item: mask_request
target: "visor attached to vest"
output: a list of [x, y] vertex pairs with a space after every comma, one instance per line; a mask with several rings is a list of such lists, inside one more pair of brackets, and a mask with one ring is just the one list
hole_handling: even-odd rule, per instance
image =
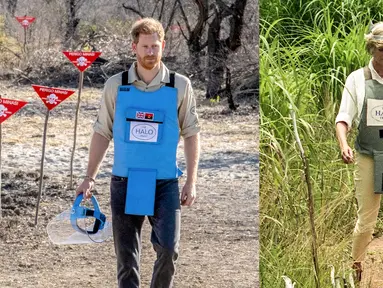
[[[100, 212], [99, 204], [94, 196], [91, 197], [91, 200], [94, 207], [94, 210], [80, 205], [83, 199], [83, 194], [79, 194], [76, 199], [73, 205], [71, 215], [70, 217], [72, 228], [81, 233], [88, 234], [96, 234], [98, 231], [103, 229], [105, 224], [106, 218], [104, 214]], [[83, 219], [89, 217], [94, 217], [95, 219], [93, 229], [89, 230], [84, 229], [79, 226], [76, 219]]]

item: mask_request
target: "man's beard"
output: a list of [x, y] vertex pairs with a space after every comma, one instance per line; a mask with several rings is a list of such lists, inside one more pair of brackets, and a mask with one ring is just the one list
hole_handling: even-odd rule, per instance
[[151, 70], [161, 61], [161, 57], [160, 55], [154, 56], [147, 56], [143, 57], [143, 58], [138, 55], [135, 56], [137, 56], [137, 60], [143, 68], [147, 70]]

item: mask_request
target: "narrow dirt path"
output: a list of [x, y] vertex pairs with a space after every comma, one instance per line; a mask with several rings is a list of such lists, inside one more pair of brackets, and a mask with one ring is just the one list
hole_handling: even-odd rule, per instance
[[363, 269], [364, 270], [363, 275], [362, 281], [360, 285], [361, 288], [379, 288], [383, 287], [383, 238], [382, 237], [378, 238], [374, 238], [370, 245], [369, 244], [366, 260]]

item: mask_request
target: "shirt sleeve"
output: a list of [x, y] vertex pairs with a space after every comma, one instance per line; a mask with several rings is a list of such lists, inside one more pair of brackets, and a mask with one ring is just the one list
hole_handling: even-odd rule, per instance
[[97, 118], [94, 124], [93, 128], [95, 132], [101, 135], [111, 141], [113, 137], [113, 132], [112, 132], [115, 108], [115, 104], [117, 92], [118, 84], [118, 77], [112, 77], [106, 82], [103, 90], [101, 102], [100, 107]]
[[195, 135], [200, 132], [200, 126], [196, 109], [196, 102], [191, 84], [188, 78], [185, 89], [185, 94], [183, 98], [179, 107], [179, 119], [180, 133], [183, 138], [187, 138]]
[[351, 129], [352, 123], [355, 118], [357, 114], [357, 98], [356, 93], [355, 78], [353, 74], [351, 74], [347, 77], [346, 81], [342, 96], [339, 112], [337, 116], [336, 117], [336, 123], [340, 122], [344, 122], [347, 123], [349, 131]]

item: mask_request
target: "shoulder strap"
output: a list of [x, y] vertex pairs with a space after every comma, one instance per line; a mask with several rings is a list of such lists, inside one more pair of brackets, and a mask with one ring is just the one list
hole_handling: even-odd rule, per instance
[[[127, 70], [122, 73], [122, 84], [123, 86], [127, 85], [131, 85], [132, 83], [129, 82], [128, 74], [129, 68], [130, 70], [130, 65], [129, 65]], [[170, 81], [169, 83], [166, 83], [166, 86], [174, 88], [175, 82], [175, 73], [174, 71], [170, 71], [169, 75]]]
[[127, 70], [122, 73], [122, 85], [124, 86], [129, 85], [133, 84], [129, 82], [129, 80], [128, 73], [131, 66], [132, 65], [128, 64], [127, 69]]
[[170, 71], [169, 74], [170, 82], [165, 84], [167, 85], [166, 86], [174, 88], [175, 80], [175, 73], [174, 71]]
[[366, 66], [363, 68], [365, 80], [370, 80], [372, 79], [372, 75], [370, 69], [369, 70], [368, 66]]

